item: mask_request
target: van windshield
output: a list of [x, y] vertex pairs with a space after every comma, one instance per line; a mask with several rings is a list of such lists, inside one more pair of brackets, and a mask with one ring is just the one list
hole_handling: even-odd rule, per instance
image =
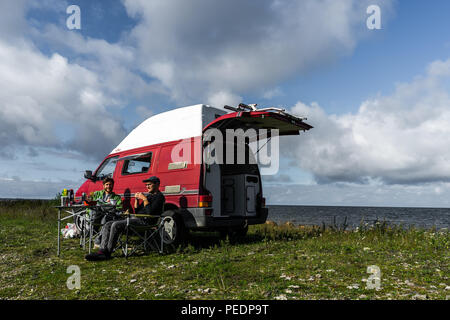
[[118, 156], [106, 159], [99, 169], [98, 169], [96, 173], [96, 177], [102, 180], [107, 177], [112, 178], [114, 173], [118, 157], [116, 157]]

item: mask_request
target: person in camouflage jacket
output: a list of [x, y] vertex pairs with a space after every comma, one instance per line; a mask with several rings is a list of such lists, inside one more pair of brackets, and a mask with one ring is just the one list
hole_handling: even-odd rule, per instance
[[[113, 192], [114, 182], [113, 178], [105, 178], [103, 181], [103, 190], [96, 191], [91, 195], [91, 200], [97, 202], [97, 204], [110, 204], [116, 206], [111, 210], [98, 210], [92, 209], [93, 213], [93, 224], [96, 225], [95, 231], [99, 231], [98, 224], [104, 225], [106, 222], [120, 219], [119, 218], [118, 213], [120, 213], [123, 209], [121, 197]], [[101, 231], [99, 235], [95, 240], [95, 246], [99, 245], [101, 241]]]

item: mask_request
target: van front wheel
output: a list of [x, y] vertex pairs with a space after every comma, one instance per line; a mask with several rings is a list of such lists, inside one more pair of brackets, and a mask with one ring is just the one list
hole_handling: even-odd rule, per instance
[[161, 230], [161, 235], [164, 245], [174, 246], [178, 246], [183, 240], [184, 230], [184, 226], [178, 213], [172, 210], [166, 210], [162, 215], [162, 219], [163, 224]]

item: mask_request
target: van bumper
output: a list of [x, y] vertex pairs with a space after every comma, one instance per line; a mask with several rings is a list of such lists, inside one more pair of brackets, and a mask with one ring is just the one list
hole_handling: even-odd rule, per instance
[[189, 209], [182, 210], [181, 214], [183, 218], [186, 227], [192, 229], [203, 229], [233, 227], [241, 227], [247, 225], [262, 224], [266, 222], [268, 214], [268, 208], [261, 208], [259, 214], [255, 216], [238, 216], [220, 217], [216, 217], [205, 215], [206, 208], [187, 208]]

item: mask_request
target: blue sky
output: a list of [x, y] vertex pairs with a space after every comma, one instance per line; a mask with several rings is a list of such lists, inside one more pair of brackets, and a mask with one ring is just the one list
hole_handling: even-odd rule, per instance
[[[131, 130], [149, 115], [200, 102], [217, 106], [242, 102], [286, 107], [291, 112], [304, 114], [315, 128], [304, 135], [284, 140], [281, 147], [282, 164], [278, 175], [263, 178], [269, 204], [356, 205], [446, 207], [450, 200], [450, 153], [447, 149], [450, 138], [450, 26], [448, 1], [331, 0], [282, 2], [273, 0], [250, 1], [162, 0], [66, 1], [3, 1], [0, 7], [0, 81], [4, 90], [0, 97], [0, 197], [50, 198], [64, 187], [76, 188], [82, 183], [84, 170], [93, 169]], [[381, 30], [368, 30], [366, 9], [371, 3], [381, 7]], [[73, 3], [81, 8], [81, 30], [68, 30], [66, 8]]]

